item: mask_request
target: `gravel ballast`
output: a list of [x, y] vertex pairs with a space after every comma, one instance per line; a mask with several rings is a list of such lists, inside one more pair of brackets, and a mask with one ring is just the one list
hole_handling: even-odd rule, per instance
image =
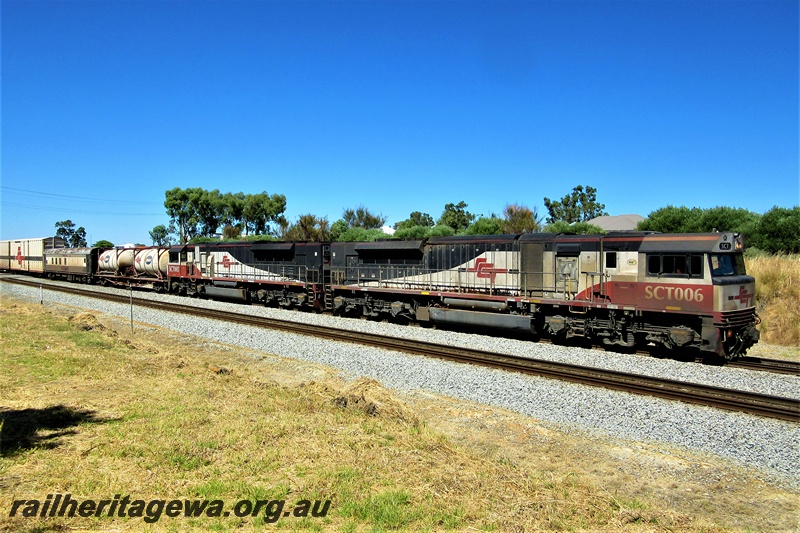
[[[662, 442], [726, 458], [738, 464], [760, 470], [764, 478], [800, 489], [800, 427], [796, 424], [608, 390], [345, 343], [317, 339], [260, 328], [186, 316], [134, 306], [134, 320], [236, 346], [339, 368], [345, 377], [366, 376], [380, 381], [383, 385], [404, 391], [427, 391], [516, 411], [569, 431], [583, 431], [598, 436]], [[800, 399], [800, 377], [666, 360], [449, 331], [442, 331], [233, 304], [135, 292], [135, 298], [170, 299], [182, 304], [199, 305], [235, 312], [318, 324], [530, 357], [597, 367]], [[45, 290], [44, 303], [86, 308], [108, 315], [130, 317], [130, 306]], [[39, 289], [0, 283], [0, 295], [39, 302]], [[84, 286], [86, 290], [105, 291], [116, 290]]]

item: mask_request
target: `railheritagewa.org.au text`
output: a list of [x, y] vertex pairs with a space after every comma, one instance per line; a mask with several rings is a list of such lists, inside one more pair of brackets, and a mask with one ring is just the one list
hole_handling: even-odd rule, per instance
[[193, 499], [135, 499], [128, 495], [117, 494], [111, 499], [75, 499], [70, 493], [63, 494], [47, 494], [45, 499], [19, 499], [13, 501], [8, 516], [13, 517], [17, 516], [35, 518], [62, 517], [119, 517], [142, 518], [145, 523], [157, 522], [163, 518], [240, 517], [262, 517], [265, 523], [275, 523], [281, 518], [325, 517], [330, 509], [331, 500], [300, 500], [294, 503], [289, 503], [285, 500], [257, 500], [243, 499], [230, 506], [221, 500]]

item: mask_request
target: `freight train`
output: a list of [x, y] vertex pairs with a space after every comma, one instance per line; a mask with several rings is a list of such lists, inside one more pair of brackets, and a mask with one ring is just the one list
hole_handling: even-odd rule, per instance
[[0, 241], [0, 270], [22, 271], [54, 278], [108, 285], [147, 287], [158, 292], [240, 301], [354, 317], [385, 318], [422, 324], [445, 324], [523, 331], [558, 341], [581, 339], [608, 346], [649, 347], [671, 352], [695, 350], [703, 357], [732, 359], [742, 355], [758, 340], [754, 277], [746, 275], [741, 235], [735, 233], [665, 234], [645, 232], [615, 232], [604, 235], [573, 235], [538, 233], [515, 235], [459, 236], [368, 242], [227, 242], [177, 245], [168, 247], [66, 248], [58, 238]]

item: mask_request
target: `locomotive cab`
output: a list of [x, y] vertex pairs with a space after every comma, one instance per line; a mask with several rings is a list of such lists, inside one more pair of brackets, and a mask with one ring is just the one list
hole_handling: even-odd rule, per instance
[[742, 354], [759, 339], [759, 332], [755, 326], [759, 321], [755, 307], [755, 279], [751, 276], [747, 275], [743, 255], [743, 244], [740, 234], [722, 234], [714, 249], [708, 255], [708, 262], [713, 292], [713, 320], [718, 339], [717, 353], [722, 356], [729, 357]]

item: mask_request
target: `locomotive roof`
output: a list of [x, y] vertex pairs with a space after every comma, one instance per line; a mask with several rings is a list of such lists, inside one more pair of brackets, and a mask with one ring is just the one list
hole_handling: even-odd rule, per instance
[[741, 251], [743, 247], [740, 234], [729, 232], [723, 233], [668, 234], [655, 234], [644, 237], [639, 250], [645, 252], [726, 252]]

